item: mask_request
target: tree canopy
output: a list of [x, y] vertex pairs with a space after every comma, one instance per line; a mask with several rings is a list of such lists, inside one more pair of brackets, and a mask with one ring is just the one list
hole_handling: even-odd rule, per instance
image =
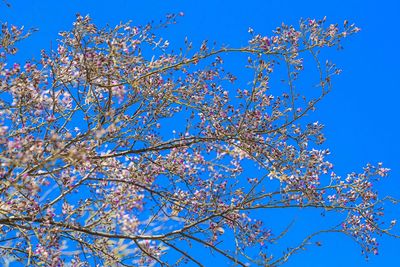
[[[0, 77], [0, 233], [0, 255], [4, 262], [19, 262], [28, 266], [136, 266], [188, 264], [203, 266], [202, 259], [194, 250], [220, 255], [233, 265], [277, 266], [286, 262], [290, 256], [310, 245], [316, 236], [323, 233], [345, 234], [358, 243], [365, 255], [378, 253], [378, 237], [383, 234], [396, 236], [390, 232], [396, 221], [383, 217], [383, 201], [396, 202], [388, 197], [378, 197], [374, 183], [390, 171], [381, 164], [366, 166], [361, 173], [352, 173], [343, 176], [333, 172], [333, 164], [326, 159], [330, 151], [324, 147], [323, 124], [309, 119], [319, 103], [331, 90], [333, 76], [340, 74], [340, 69], [320, 55], [324, 49], [341, 48], [341, 40], [359, 31], [355, 25], [345, 21], [342, 26], [311, 19], [301, 20], [298, 27], [282, 24], [268, 36], [262, 36], [249, 29], [249, 45], [239, 48], [219, 47], [204, 41], [198, 49], [187, 39], [182, 49], [174, 51], [168, 41], [156, 36], [158, 29], [175, 22], [176, 15], [169, 15], [163, 23], [134, 26], [129, 23], [103, 28], [97, 27], [88, 16], [78, 15], [71, 30], [60, 32], [60, 38], [52, 50], [43, 50], [40, 59], [21, 64], [12, 62], [19, 41], [28, 37], [31, 33], [19, 27], [3, 24], [1, 32]], [[277, 232], [264, 217], [269, 210], [289, 209], [317, 209], [323, 214], [335, 214], [335, 220], [331, 220], [293, 246], [285, 248], [277, 244], [290, 230], [290, 225]], [[236, 68], [246, 69], [246, 77], [236, 77], [234, 71], [227, 71]], [[235, 68], [224, 63], [227, 57], [236, 57]]]

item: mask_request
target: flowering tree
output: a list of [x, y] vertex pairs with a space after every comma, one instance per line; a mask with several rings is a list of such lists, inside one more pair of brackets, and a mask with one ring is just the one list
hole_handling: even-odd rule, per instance
[[[1, 35], [0, 74], [0, 224], [1, 228], [0, 251], [4, 264], [15, 261], [28, 266], [144, 266], [156, 264], [163, 266], [188, 263], [203, 267], [201, 259], [191, 252], [193, 248], [205, 248], [205, 252], [218, 254], [233, 264], [244, 266], [250, 264], [266, 266], [282, 265], [294, 253], [304, 248], [317, 234], [330, 232], [346, 234], [358, 243], [366, 254], [377, 253], [377, 235], [388, 234], [395, 221], [385, 226], [382, 221], [382, 202], [371, 185], [374, 181], [387, 175], [388, 169], [378, 166], [367, 165], [362, 172], [341, 177], [332, 172], [333, 165], [324, 158], [330, 153], [327, 149], [318, 149], [324, 141], [321, 123], [309, 121], [307, 116], [330, 90], [332, 77], [341, 72], [332, 63], [321, 63], [319, 52], [326, 47], [340, 47], [340, 40], [359, 30], [346, 22], [340, 29], [337, 25], [324, 26], [324, 20], [301, 20], [299, 29], [285, 25], [279, 26], [270, 37], [255, 34], [251, 28], [249, 45], [241, 48], [209, 47], [205, 41], [198, 50], [193, 52], [191, 42], [185, 41], [186, 47], [176, 54], [168, 48], [168, 43], [154, 34], [154, 24], [138, 28], [124, 23], [113, 28], [99, 29], [86, 17], [78, 16], [71, 31], [61, 32], [56, 51], [42, 51], [40, 60], [27, 62], [23, 65], [11, 62], [12, 55], [18, 52], [15, 43], [29, 35], [20, 28], [3, 24]], [[259, 213], [284, 208], [318, 209], [323, 212], [336, 214], [339, 221], [320, 229], [281, 253], [272, 252], [272, 248], [287, 231], [276, 232]], [[253, 77], [246, 83], [224, 69], [223, 56], [246, 55], [247, 72]], [[312, 74], [313, 64], [317, 79], [300, 80], [305, 64]], [[174, 22], [175, 16], [171, 15], [160, 27]], [[309, 89], [300, 90], [295, 86], [304, 87], [308, 83]]]

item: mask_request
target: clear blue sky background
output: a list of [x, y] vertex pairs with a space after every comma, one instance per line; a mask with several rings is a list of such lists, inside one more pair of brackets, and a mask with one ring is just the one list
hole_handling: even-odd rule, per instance
[[[76, 13], [89, 14], [100, 25], [108, 24], [113, 25], [123, 21], [133, 20], [134, 24], [143, 24], [151, 20], [163, 18], [166, 13], [183, 11], [185, 15], [176, 26], [170, 27], [164, 34], [171, 42], [180, 45], [186, 35], [198, 42], [203, 39], [216, 40], [220, 44], [228, 44], [232, 47], [246, 45], [248, 35], [247, 30], [249, 25], [262, 34], [267, 34], [282, 22], [289, 24], [296, 24], [300, 18], [320, 18], [327, 16], [329, 22], [341, 23], [346, 19], [357, 24], [362, 30], [359, 34], [346, 40], [344, 44], [345, 51], [331, 53], [331, 59], [345, 71], [335, 81], [334, 90], [319, 106], [316, 118], [326, 125], [325, 132], [328, 139], [326, 145], [332, 152], [331, 160], [336, 166], [336, 172], [343, 174], [353, 171], [359, 171], [366, 162], [374, 163], [381, 161], [392, 170], [390, 177], [383, 180], [378, 186], [381, 194], [388, 194], [400, 198], [400, 146], [398, 138], [400, 129], [399, 110], [400, 88], [399, 84], [400, 62], [400, 54], [398, 50], [400, 41], [400, 24], [399, 19], [400, 1], [392, 0], [373, 1], [369, 0], [304, 1], [234, 0], [205, 0], [201, 1], [177, 0], [73, 0], [65, 1], [43, 0], [9, 0], [13, 8], [0, 7], [1, 20], [28, 27], [36, 27], [41, 30], [23, 43], [21, 56], [27, 59], [39, 55], [40, 48], [48, 49], [57, 37], [58, 31], [70, 29]], [[325, 266], [360, 266], [371, 267], [400, 265], [399, 255], [400, 241], [382, 237], [380, 255], [365, 262], [358, 247], [345, 237], [332, 237], [325, 240], [322, 247], [314, 248], [293, 257], [286, 266], [306, 266], [310, 267]], [[389, 208], [386, 216], [400, 218], [400, 208]], [[202, 255], [205, 266], [216, 266], [213, 258]], [[312, 221], [298, 225], [298, 231]]]

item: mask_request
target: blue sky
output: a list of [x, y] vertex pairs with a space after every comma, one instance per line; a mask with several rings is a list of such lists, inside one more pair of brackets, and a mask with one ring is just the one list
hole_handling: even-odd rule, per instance
[[[358, 34], [344, 41], [344, 51], [329, 53], [330, 58], [343, 69], [343, 73], [335, 79], [333, 92], [320, 104], [315, 118], [324, 124], [327, 141], [326, 145], [332, 152], [331, 160], [336, 166], [336, 172], [343, 174], [353, 171], [358, 171], [368, 162], [375, 163], [382, 161], [385, 166], [392, 169], [390, 177], [382, 180], [378, 187], [381, 193], [391, 195], [400, 198], [400, 145], [397, 137], [400, 129], [399, 112], [400, 87], [398, 81], [400, 70], [400, 53], [395, 50], [399, 47], [400, 37], [400, 24], [398, 17], [400, 2], [393, 0], [374, 1], [370, 0], [358, 1], [354, 0], [318, 1], [305, 0], [301, 1], [237, 0], [205, 0], [201, 1], [177, 0], [147, 0], [143, 1], [127, 0], [72, 0], [66, 1], [36, 0], [9, 0], [13, 8], [0, 7], [0, 18], [13, 24], [39, 28], [39, 31], [21, 45], [21, 57], [27, 58], [38, 57], [41, 48], [48, 49], [57, 38], [58, 31], [70, 29], [76, 13], [90, 14], [96, 24], [103, 25], [108, 24], [113, 25], [123, 21], [133, 20], [133, 24], [143, 24], [149, 21], [164, 18], [165, 14], [183, 11], [186, 15], [179, 19], [178, 23], [160, 34], [179, 47], [186, 35], [196, 42], [206, 39], [234, 47], [246, 45], [248, 36], [247, 31], [249, 26], [263, 34], [268, 34], [277, 26], [283, 22], [296, 25], [300, 18], [320, 18], [327, 16], [330, 23], [341, 23], [346, 19], [357, 24], [363, 30]], [[371, 258], [367, 263], [361, 255], [358, 247], [345, 237], [328, 238], [323, 246], [311, 249], [293, 257], [286, 266], [358, 266], [362, 267], [393, 266], [398, 262], [398, 251], [400, 241], [382, 237], [380, 255]], [[387, 216], [400, 218], [400, 209], [388, 207]], [[214, 266], [212, 257], [205, 266]], [[295, 228], [307, 227], [307, 221]]]

